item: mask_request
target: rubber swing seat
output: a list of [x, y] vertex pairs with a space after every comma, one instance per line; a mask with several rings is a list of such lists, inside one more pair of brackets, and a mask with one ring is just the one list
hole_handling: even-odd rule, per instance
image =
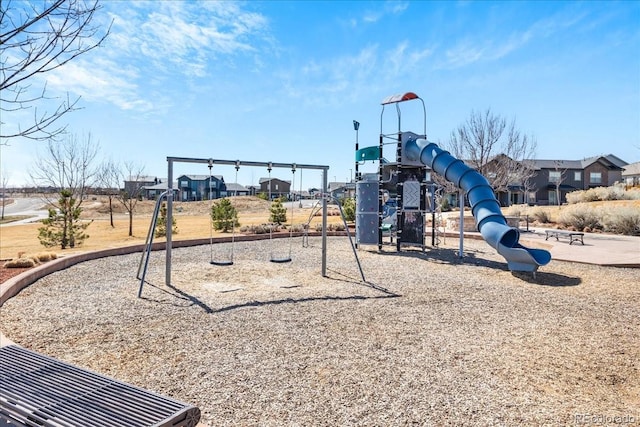
[[212, 265], [221, 266], [229, 266], [234, 264], [234, 262], [232, 261], [210, 261], [211, 266]]
[[271, 262], [276, 263], [285, 263], [293, 261], [291, 260], [293, 259], [289, 257], [287, 258], [274, 258], [270, 259]]

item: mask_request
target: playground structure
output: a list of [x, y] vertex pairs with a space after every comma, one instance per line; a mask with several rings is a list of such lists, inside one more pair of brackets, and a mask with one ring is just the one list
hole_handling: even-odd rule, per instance
[[[549, 263], [552, 257], [547, 250], [527, 248], [519, 243], [519, 230], [508, 225], [491, 186], [485, 177], [433, 143], [427, 141], [426, 130], [426, 112], [423, 101], [413, 92], [387, 97], [382, 103], [380, 143], [378, 147], [358, 148], [356, 143], [356, 164], [361, 161], [379, 159], [379, 170], [377, 175], [361, 175], [356, 167], [356, 244], [377, 244], [379, 251], [382, 246], [383, 232], [388, 229], [385, 212], [385, 190], [396, 184], [397, 251], [404, 244], [416, 244], [424, 247], [424, 214], [428, 208], [435, 213], [435, 187], [427, 185], [428, 169], [438, 173], [466, 193], [478, 230], [487, 243], [506, 259], [510, 271], [536, 272], [539, 267]], [[424, 128], [422, 135], [401, 131], [401, 116], [399, 103], [411, 100], [421, 100], [424, 113]], [[385, 106], [394, 104], [398, 115], [398, 132], [389, 136], [382, 133], [382, 116]], [[395, 173], [383, 160], [382, 151], [385, 138], [395, 138], [397, 142]], [[377, 199], [373, 196], [377, 191]]]
[[[357, 139], [355, 148], [356, 212], [356, 245], [378, 245], [378, 250], [382, 250], [385, 236], [389, 235], [389, 241], [395, 244], [398, 252], [404, 246], [417, 246], [425, 250], [425, 218], [431, 213], [431, 226], [432, 245], [436, 244], [437, 239], [436, 220], [436, 185], [430, 181], [429, 171], [426, 165], [402, 157], [402, 144], [410, 137], [415, 137], [419, 135], [401, 131], [401, 114], [398, 103], [412, 99], [420, 100], [425, 124], [424, 131], [426, 135], [426, 112], [423, 101], [413, 93], [387, 97], [382, 103], [380, 134], [379, 144], [375, 146], [360, 148]], [[396, 105], [398, 131], [386, 135], [383, 131], [383, 116], [387, 105]], [[378, 161], [378, 173], [360, 173], [359, 165], [367, 161]], [[384, 146], [393, 146], [395, 162], [388, 161], [384, 156]], [[354, 122], [354, 127], [358, 127], [360, 123]]]

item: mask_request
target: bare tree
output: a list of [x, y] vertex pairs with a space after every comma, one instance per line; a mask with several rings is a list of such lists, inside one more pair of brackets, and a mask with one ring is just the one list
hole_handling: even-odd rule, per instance
[[556, 200], [557, 205], [560, 206], [561, 204], [561, 185], [566, 178], [567, 168], [563, 168], [562, 166], [564, 162], [562, 160], [554, 161], [554, 171], [550, 171], [549, 177], [549, 181], [554, 184], [555, 188]]
[[496, 192], [508, 192], [510, 185], [522, 185], [536, 173], [525, 160], [534, 157], [537, 143], [534, 138], [523, 134], [517, 129], [515, 119], [508, 123], [505, 118], [493, 114], [489, 108], [483, 112], [472, 111], [467, 121], [452, 132], [448, 148], [454, 156], [467, 162], [481, 174], [485, 176]]
[[38, 105], [47, 104], [53, 99], [47, 95], [46, 82], [39, 87], [36, 78], [63, 66], [67, 63], [101, 45], [110, 32], [110, 27], [102, 32], [94, 22], [95, 15], [101, 8], [98, 1], [71, 0], [17, 1], [1, 0], [0, 8], [0, 117], [8, 118], [23, 110], [33, 111], [33, 121], [23, 127], [19, 124], [15, 127], [6, 126], [5, 119], [1, 120], [0, 142], [5, 144], [12, 138], [23, 137], [35, 140], [45, 140], [62, 134], [67, 126], [58, 123], [59, 119], [67, 113], [76, 110], [79, 98], [70, 98], [68, 94], [62, 101], [56, 99], [53, 111], [38, 110]]
[[92, 183], [96, 173], [94, 162], [99, 150], [99, 144], [93, 142], [90, 133], [82, 139], [70, 135], [60, 142], [49, 140], [45, 154], [37, 156], [33, 168], [29, 173], [35, 186], [44, 190], [43, 199], [49, 206], [49, 218], [44, 221], [45, 225], [40, 231], [40, 240], [46, 246], [53, 246], [60, 243], [62, 249], [73, 247], [87, 237], [83, 232], [86, 226], [80, 224], [80, 215], [82, 211], [82, 204]]
[[110, 218], [110, 224], [113, 229], [114, 227], [114, 208], [113, 203], [120, 193], [120, 177], [121, 179], [120, 167], [113, 160], [109, 159], [102, 162], [98, 168], [96, 183], [101, 189], [101, 193], [108, 198], [108, 206]]
[[2, 198], [1, 202], [2, 202], [0, 219], [4, 220], [5, 218], [5, 205], [7, 202], [7, 196], [6, 194], [9, 178], [6, 174], [4, 170], [0, 173], [0, 183], [2, 187]]
[[130, 162], [126, 162], [123, 169], [121, 169], [121, 178], [124, 182], [124, 187], [122, 191], [120, 191], [117, 197], [124, 207], [128, 214], [129, 218], [129, 236], [133, 236], [133, 218], [136, 206], [139, 200], [141, 200], [144, 187], [142, 180], [144, 176], [144, 168], [141, 166], [137, 166]]

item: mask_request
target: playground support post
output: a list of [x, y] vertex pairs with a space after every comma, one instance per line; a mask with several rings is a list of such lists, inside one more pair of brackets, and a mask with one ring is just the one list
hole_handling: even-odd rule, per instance
[[[326, 270], [327, 248], [327, 227], [328, 203], [326, 197], [322, 197], [323, 202], [322, 211], [323, 211], [322, 218], [322, 262], [321, 271], [322, 277], [327, 277]], [[328, 168], [323, 170], [322, 179], [322, 189], [324, 195], [328, 192]]]
[[461, 189], [459, 192], [459, 207], [460, 211], [459, 226], [459, 251], [458, 256], [461, 260], [463, 258], [463, 254], [464, 246], [463, 242], [464, 238], [464, 191]]

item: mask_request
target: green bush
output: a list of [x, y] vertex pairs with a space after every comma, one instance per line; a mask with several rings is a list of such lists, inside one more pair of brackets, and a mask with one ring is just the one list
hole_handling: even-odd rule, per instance
[[273, 201], [270, 208], [270, 216], [269, 221], [276, 224], [281, 224], [287, 222], [286, 212], [286, 208], [282, 205], [282, 201], [278, 198]]
[[355, 221], [356, 211], [356, 204], [355, 199], [351, 198], [347, 198], [343, 200], [342, 204], [342, 208], [345, 218], [347, 222], [351, 222]]
[[[160, 208], [160, 214], [157, 221], [156, 226], [155, 233], [155, 237], [166, 237], [166, 233], [167, 229], [166, 227], [167, 221], [167, 209], [166, 204], [167, 203], [163, 202]], [[172, 216], [172, 234], [177, 234], [178, 232], [177, 223], [175, 217], [176, 216]]]
[[223, 232], [227, 232], [231, 230], [235, 227], [239, 227], [238, 216], [236, 209], [227, 198], [223, 198], [213, 203], [211, 210], [211, 218], [213, 222], [213, 226], [215, 230], [222, 230]]

